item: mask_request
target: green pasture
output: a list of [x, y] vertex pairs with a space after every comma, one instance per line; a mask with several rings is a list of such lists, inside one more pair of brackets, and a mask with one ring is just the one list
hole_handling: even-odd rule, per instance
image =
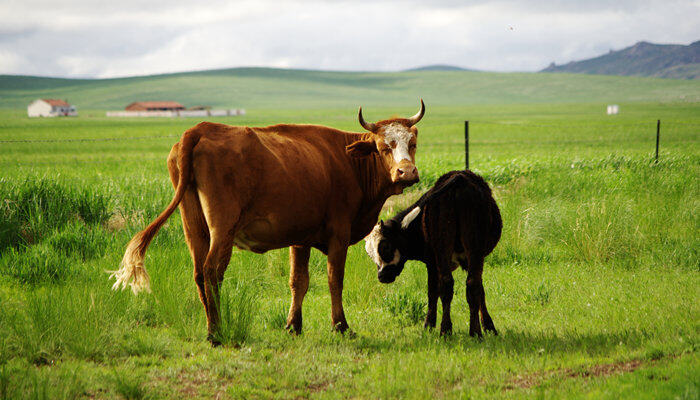
[[[469, 337], [464, 272], [455, 271], [454, 335], [444, 338], [421, 327], [428, 295], [424, 265], [410, 262], [395, 284], [381, 285], [361, 242], [349, 250], [345, 279], [344, 306], [353, 335], [331, 334], [330, 301], [326, 280], [325, 256], [314, 250], [310, 263], [311, 285], [304, 304], [304, 334], [289, 336], [283, 328], [289, 303], [287, 250], [283, 249], [261, 255], [235, 250], [227, 272], [222, 303], [227, 346], [212, 349], [206, 340], [205, 316], [194, 286], [190, 256], [183, 239], [179, 213], [173, 216], [153, 242], [145, 259], [154, 293], [142, 295], [112, 291], [105, 271], [118, 268], [126, 243], [167, 205], [173, 193], [164, 162], [170, 148], [184, 130], [200, 121], [196, 119], [107, 119], [102, 110], [81, 108], [78, 119], [28, 119], [23, 110], [0, 109], [0, 399], [29, 398], [451, 398], [663, 398], [696, 399], [700, 396], [700, 234], [700, 108], [697, 102], [640, 102], [630, 93], [618, 116], [604, 116], [606, 103], [588, 98], [567, 104], [545, 97], [531, 104], [471, 105], [446, 98], [431, 106], [420, 126], [417, 162], [422, 180], [403, 195], [388, 199], [384, 215], [392, 215], [429, 187], [443, 172], [464, 167], [464, 120], [470, 120], [470, 165], [492, 185], [504, 219], [504, 236], [485, 266], [484, 281], [489, 309], [500, 334], [479, 340]], [[355, 102], [344, 100], [310, 108], [284, 103], [272, 108], [249, 108], [247, 116], [211, 119], [229, 124], [262, 125], [284, 122], [321, 124], [358, 131]], [[416, 106], [406, 100], [397, 107], [378, 107], [381, 97], [365, 110], [367, 120], [415, 113]], [[665, 93], [698, 93], [697, 83], [646, 79]], [[662, 120], [660, 162], [653, 162], [657, 118]]]
[[384, 106], [416, 106], [417, 96], [425, 97], [427, 106], [442, 106], [478, 104], [519, 104], [648, 102], [653, 101], [695, 103], [700, 102], [700, 80], [685, 80], [597, 75], [551, 73], [504, 73], [469, 71], [354, 72], [320, 71], [264, 68], [234, 68], [228, 69], [112, 79], [64, 79], [0, 75], [0, 108], [23, 108], [36, 98], [54, 98], [67, 99], [81, 111], [92, 109], [122, 109], [133, 101], [156, 100], [175, 100], [186, 106], [207, 105], [218, 107], [281, 109], [320, 109], [362, 105], [375, 107]]

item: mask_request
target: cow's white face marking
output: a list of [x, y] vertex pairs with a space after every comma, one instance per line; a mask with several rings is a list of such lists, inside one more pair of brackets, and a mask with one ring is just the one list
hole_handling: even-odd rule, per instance
[[380, 257], [378, 248], [379, 243], [383, 237], [382, 236], [380, 230], [381, 229], [380, 224], [376, 224], [371, 233], [365, 238], [365, 249], [370, 258], [371, 258], [380, 269], [388, 265], [393, 265], [399, 262], [400, 258], [400, 254], [397, 248], [394, 253], [394, 258], [390, 262], [386, 262]]
[[[394, 162], [398, 163], [404, 159], [413, 162], [409, 152], [409, 143], [414, 134], [404, 125], [397, 123], [392, 123], [384, 128], [384, 140], [386, 144], [393, 147], [392, 151], [392, 155], [394, 159]], [[395, 143], [395, 147], [392, 146], [392, 142]]]
[[416, 207], [406, 215], [405, 216], [402, 220], [401, 225], [402, 229], [406, 229], [410, 224], [419, 214], [421, 210], [420, 207]]

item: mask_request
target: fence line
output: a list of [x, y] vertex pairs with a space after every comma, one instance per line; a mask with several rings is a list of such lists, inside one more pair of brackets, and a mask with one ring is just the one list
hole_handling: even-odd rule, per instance
[[66, 139], [31, 139], [9, 140], [0, 140], [0, 143], [46, 143], [69, 142], [89, 142], [112, 141], [141, 140], [148, 139], [182, 137], [181, 133], [177, 135], [173, 134], [172, 135], [150, 136], [143, 136], [121, 137], [99, 138], [88, 138]]
[[[181, 134], [172, 134], [170, 135], [160, 135], [142, 136], [120, 137], [98, 138], [80, 138], [58, 139], [10, 139], [6, 140], [0, 139], [0, 143], [40, 143], [85, 142], [95, 142], [140, 140], [181, 137]], [[514, 127], [543, 127], [574, 128], [581, 127], [600, 128], [620, 126], [654, 126], [656, 121], [640, 123], [618, 123], [595, 125], [579, 125], [541, 124], [519, 123], [513, 123], [497, 121], [477, 121], [469, 120], [473, 124], [483, 124], [500, 125]], [[664, 120], [663, 123], [666, 127], [670, 124], [678, 124], [692, 126], [700, 126], [700, 123], [696, 123], [676, 121], [668, 121]], [[430, 144], [445, 144], [451, 142], [434, 142]], [[461, 142], [455, 141], [454, 144], [458, 144]]]

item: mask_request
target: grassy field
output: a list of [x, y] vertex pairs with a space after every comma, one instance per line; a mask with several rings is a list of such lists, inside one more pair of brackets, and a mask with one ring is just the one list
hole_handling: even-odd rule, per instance
[[415, 108], [418, 96], [422, 96], [429, 107], [440, 106], [490, 104], [557, 103], [608, 103], [658, 101], [700, 103], [700, 80], [681, 80], [597, 75], [534, 73], [501, 73], [466, 71], [364, 72], [340, 72], [293, 70], [262, 68], [236, 68], [230, 69], [114, 79], [65, 79], [7, 76], [0, 75], [0, 108], [23, 108], [36, 98], [54, 98], [67, 99], [78, 107], [79, 112], [88, 109], [122, 109], [132, 101], [155, 100], [176, 100], [188, 107], [202, 104], [220, 107], [234, 107], [276, 109], [310, 109], [367, 106], [408, 106]]
[[[374, 266], [359, 243], [349, 251], [343, 303], [354, 335], [331, 334], [330, 305], [323, 255], [313, 250], [310, 266], [311, 284], [304, 306], [304, 335], [292, 337], [283, 330], [288, 304], [288, 258], [286, 249], [259, 255], [235, 250], [226, 277], [223, 300], [229, 345], [214, 349], [207, 344], [204, 311], [197, 297], [179, 215], [173, 216], [152, 244], [145, 263], [152, 277], [153, 294], [134, 297], [129, 292], [112, 292], [105, 271], [117, 268], [127, 240], [163, 209], [173, 194], [165, 165], [166, 154], [182, 132], [199, 121], [192, 119], [106, 119], [100, 110], [83, 110], [76, 119], [27, 119], [23, 111], [0, 110], [0, 399], [9, 398], [338, 398], [698, 398], [700, 394], [700, 359], [697, 352], [700, 329], [700, 116], [697, 103], [621, 103], [622, 115], [603, 117], [604, 103], [561, 104], [430, 106], [420, 128], [417, 162], [423, 181], [405, 194], [388, 201], [385, 215], [392, 215], [429, 187], [445, 171], [464, 167], [463, 120], [471, 120], [471, 166], [492, 185], [504, 218], [504, 236], [485, 266], [484, 281], [489, 309], [501, 336], [470, 339], [463, 271], [455, 272], [454, 335], [445, 339], [422, 328], [427, 295], [425, 267], [411, 262], [394, 285], [379, 284]], [[317, 123], [357, 131], [356, 107], [331, 101], [327, 108], [249, 109], [246, 117], [214, 119], [229, 124], [260, 125], [281, 122]], [[367, 119], [416, 112], [407, 102], [398, 108], [367, 108]], [[656, 119], [662, 119], [660, 162], [653, 163]], [[697, 95], [697, 83], [676, 90]], [[65, 138], [110, 140], [50, 142]]]

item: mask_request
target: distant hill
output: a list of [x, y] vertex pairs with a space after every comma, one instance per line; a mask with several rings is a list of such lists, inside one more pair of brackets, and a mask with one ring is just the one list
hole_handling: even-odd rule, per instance
[[36, 98], [53, 98], [66, 99], [80, 109], [122, 109], [133, 101], [164, 100], [177, 101], [186, 106], [205, 105], [216, 107], [241, 107], [250, 109], [339, 108], [356, 109], [360, 105], [364, 105], [369, 114], [382, 107], [391, 108], [395, 113], [398, 107], [405, 107], [407, 112], [414, 109], [419, 97], [423, 97], [427, 105], [468, 106], [474, 104], [578, 103], [597, 103], [642, 101], [665, 102], [677, 101], [700, 102], [700, 80], [688, 81], [649, 78], [570, 74], [504, 73], [464, 71], [354, 72], [321, 71], [265, 68], [235, 68], [227, 69], [111, 79], [66, 79], [23, 76], [0, 75], [0, 108], [23, 109]]
[[430, 65], [413, 68], [405, 70], [406, 71], [463, 71], [473, 71], [473, 70], [451, 65], [439, 64]]
[[573, 61], [563, 65], [557, 65], [553, 63], [541, 72], [561, 72], [595, 74], [635, 76], [643, 76], [682, 79], [700, 79], [700, 40], [688, 45], [673, 45], [655, 44], [641, 41], [630, 47], [617, 51], [611, 51], [607, 54], [597, 57], [580, 61]]

